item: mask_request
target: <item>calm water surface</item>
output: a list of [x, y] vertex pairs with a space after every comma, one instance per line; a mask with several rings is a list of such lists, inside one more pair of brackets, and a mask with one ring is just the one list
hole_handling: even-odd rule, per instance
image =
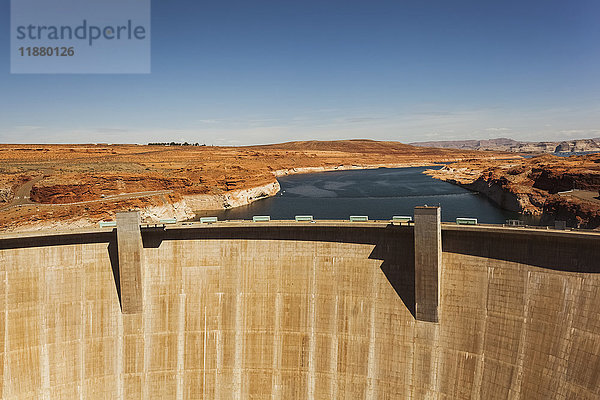
[[226, 210], [201, 212], [199, 216], [217, 216], [219, 220], [250, 219], [255, 215], [270, 215], [272, 219], [294, 219], [294, 215], [312, 215], [317, 219], [348, 219], [350, 215], [368, 215], [370, 219], [390, 219], [395, 215], [413, 216], [413, 207], [420, 205], [442, 205], [442, 221], [453, 221], [458, 217], [475, 217], [482, 223], [504, 223], [506, 219], [519, 219], [520, 214], [503, 210], [497, 207], [483, 196], [455, 185], [431, 178], [421, 172], [431, 167], [414, 167], [410, 168], [383, 168], [371, 170], [334, 171], [319, 173], [293, 175], [279, 178], [281, 193], [273, 197], [257, 201], [247, 206]]

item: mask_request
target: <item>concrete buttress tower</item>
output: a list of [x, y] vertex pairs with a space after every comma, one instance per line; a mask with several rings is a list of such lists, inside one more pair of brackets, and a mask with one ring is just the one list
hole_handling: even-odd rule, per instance
[[134, 314], [141, 313], [143, 309], [142, 286], [142, 240], [140, 228], [140, 216], [139, 212], [125, 212], [116, 214], [117, 226], [117, 238], [121, 300], [121, 306], [123, 314]]
[[440, 287], [442, 263], [441, 218], [441, 207], [426, 207], [415, 207], [414, 212], [414, 233], [415, 255], [415, 291], [416, 319], [429, 322], [438, 322], [438, 308], [440, 301]]

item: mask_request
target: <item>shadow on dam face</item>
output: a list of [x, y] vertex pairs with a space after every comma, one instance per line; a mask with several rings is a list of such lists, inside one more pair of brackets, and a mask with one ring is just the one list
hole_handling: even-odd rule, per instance
[[584, 273], [600, 273], [600, 247], [597, 239], [586, 237], [574, 237], [567, 232], [561, 235], [551, 234], [541, 230], [539, 234], [525, 234], [519, 231], [488, 232], [443, 230], [442, 235], [443, 252], [474, 256], [490, 259], [513, 262], [558, 271]]
[[123, 308], [122, 305], [121, 291], [120, 278], [119, 259], [118, 254], [118, 245], [116, 235], [115, 233], [110, 239], [107, 249], [108, 250], [111, 267], [112, 272], [120, 307]]
[[394, 240], [382, 240], [376, 244], [369, 258], [383, 261], [380, 267], [386, 278], [394, 290], [401, 299], [414, 319], [416, 318], [415, 297], [415, 274], [414, 251], [414, 242], [412, 232], [403, 231], [396, 234]]
[[196, 240], [225, 240], [229, 239], [248, 240], [276, 240], [368, 244], [375, 246], [368, 258], [382, 261], [380, 267], [389, 283], [411, 314], [415, 319], [415, 275], [413, 227], [388, 226], [379, 228], [349, 227], [304, 227], [257, 227], [233, 228], [229, 227], [191, 230], [187, 229], [180, 229], [146, 228], [142, 230], [143, 248], [159, 248], [163, 241]]

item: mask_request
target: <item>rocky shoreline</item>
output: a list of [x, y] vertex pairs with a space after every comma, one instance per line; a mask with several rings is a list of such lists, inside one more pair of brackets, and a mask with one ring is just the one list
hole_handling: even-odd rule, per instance
[[484, 195], [501, 208], [527, 215], [538, 216], [542, 224], [551, 224], [557, 220], [566, 221], [568, 226], [580, 228], [595, 229], [600, 228], [600, 198], [583, 199], [569, 194], [573, 190], [583, 190], [597, 193], [600, 186], [600, 155], [593, 155], [563, 158], [546, 155], [529, 159], [475, 161], [455, 163], [436, 170], [431, 169], [424, 172], [434, 178], [458, 185]]

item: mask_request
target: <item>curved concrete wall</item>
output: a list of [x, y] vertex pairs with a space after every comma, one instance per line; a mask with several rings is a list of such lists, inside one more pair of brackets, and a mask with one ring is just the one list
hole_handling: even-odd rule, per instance
[[41, 237], [0, 237], [0, 266], [3, 279], [0, 294], [0, 339], [3, 398], [190, 398], [375, 399], [434, 398], [598, 399], [600, 391], [600, 235], [535, 232], [525, 234], [505, 229], [443, 228], [443, 261], [439, 323], [420, 322], [414, 319], [414, 245], [412, 228], [369, 224], [310, 224], [232, 225], [228, 223], [199, 228], [144, 231], [143, 313], [123, 314], [120, 309], [115, 233], [103, 232]]

